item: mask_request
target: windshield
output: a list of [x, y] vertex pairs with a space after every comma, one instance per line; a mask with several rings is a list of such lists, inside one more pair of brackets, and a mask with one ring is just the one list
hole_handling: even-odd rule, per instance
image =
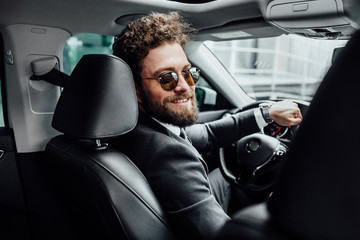
[[331, 64], [334, 49], [345, 45], [347, 41], [341, 40], [316, 40], [294, 35], [284, 35], [279, 37], [247, 40], [222, 41], [218, 42], [207, 41], [205, 44], [213, 53], [234, 78], [243, 90], [251, 97], [257, 100], [269, 99], [273, 100], [289, 98], [310, 101]]

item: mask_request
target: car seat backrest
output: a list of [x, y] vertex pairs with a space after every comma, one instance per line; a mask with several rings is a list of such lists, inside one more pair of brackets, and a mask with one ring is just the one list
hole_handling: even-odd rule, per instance
[[360, 144], [360, 132], [358, 126], [359, 106], [358, 106], [360, 83], [359, 71], [360, 41], [360, 32], [357, 32], [339, 54], [323, 80], [314, 97], [294, 141], [284, 166], [283, 173], [280, 177], [278, 187], [272, 199], [269, 203], [269, 210], [272, 216], [283, 226], [311, 239], [360, 239], [360, 229], [357, 224], [360, 217], [360, 193], [359, 189], [360, 183], [360, 176], [359, 172], [360, 166], [359, 156]]
[[111, 55], [85, 55], [79, 62], [65, 84], [54, 114], [52, 126], [63, 134], [55, 137], [47, 144], [46, 151], [53, 182], [62, 206], [76, 235], [80, 239], [173, 239], [172, 232], [167, 223], [166, 217], [159, 203], [153, 193], [146, 179], [134, 164], [122, 153], [107, 146], [107, 140], [131, 131], [136, 125], [138, 114], [137, 99], [131, 69], [120, 59]]

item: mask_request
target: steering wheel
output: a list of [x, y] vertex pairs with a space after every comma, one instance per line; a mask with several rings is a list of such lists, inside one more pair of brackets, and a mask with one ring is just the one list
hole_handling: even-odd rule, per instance
[[[254, 195], [267, 196], [273, 189], [273, 185], [280, 170], [286, 154], [288, 150], [288, 146], [292, 141], [299, 126], [294, 126], [290, 127], [278, 125], [274, 122], [264, 128], [261, 134], [258, 133], [247, 136], [234, 143], [231, 147], [221, 148], [218, 151], [219, 167], [224, 177], [229, 183], [237, 186], [245, 190]], [[266, 100], [260, 100], [247, 105], [240, 110], [242, 111], [258, 107], [260, 103], [274, 103], [274, 101]], [[291, 100], [297, 103], [303, 115], [306, 113], [309, 103], [301, 100]], [[240, 111], [235, 109], [229, 114], [233, 114]], [[226, 161], [226, 159], [234, 159], [235, 157], [236, 161]]]
[[219, 151], [220, 169], [225, 179], [231, 184], [233, 184], [243, 189], [247, 192], [253, 195], [263, 196], [267, 196], [272, 192], [272, 188], [281, 166], [284, 158], [288, 150], [287, 146], [282, 143], [277, 139], [260, 133], [256, 133], [245, 137], [244, 137], [235, 143], [238, 170], [236, 174], [228, 168], [225, 158], [224, 148], [220, 148]]

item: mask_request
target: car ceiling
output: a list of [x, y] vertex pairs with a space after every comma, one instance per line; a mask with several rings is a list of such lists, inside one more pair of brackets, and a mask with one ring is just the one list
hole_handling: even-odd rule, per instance
[[285, 32], [270, 25], [263, 19], [261, 8], [264, 2], [268, 2], [268, 0], [233, 0], [195, 1], [191, 4], [182, 2], [189, 2], [191, 1], [141, 0], [35, 0], [30, 1], [24, 0], [12, 0], [1, 4], [0, 13], [0, 30], [12, 24], [27, 24], [41, 26], [60, 28], [70, 32], [72, 35], [83, 32], [90, 32], [111, 35], [119, 33], [127, 22], [140, 15], [146, 14], [152, 11], [168, 12], [170, 10], [177, 10], [197, 28], [205, 35], [219, 31], [219, 27], [225, 27], [225, 30], [248, 28], [253, 28], [253, 31], [259, 28], [258, 35], [278, 35]]

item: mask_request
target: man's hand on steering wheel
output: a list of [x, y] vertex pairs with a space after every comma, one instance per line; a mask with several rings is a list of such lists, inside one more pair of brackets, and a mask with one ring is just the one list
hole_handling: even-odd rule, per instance
[[289, 100], [283, 100], [285, 101], [276, 102], [272, 104], [269, 110], [270, 116], [270, 118], [280, 125], [284, 126], [288, 126], [288, 127], [301, 124], [302, 119], [302, 115], [300, 110], [297, 104]]

